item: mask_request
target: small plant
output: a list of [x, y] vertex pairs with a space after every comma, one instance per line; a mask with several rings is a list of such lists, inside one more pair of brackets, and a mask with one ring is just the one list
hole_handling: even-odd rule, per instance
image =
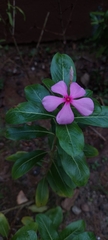
[[[85, 221], [81, 220], [71, 223], [62, 230], [59, 230], [59, 227], [62, 222], [63, 218], [63, 215], [62, 210], [59, 206], [55, 208], [51, 209], [44, 214], [37, 214], [35, 220], [33, 220], [33, 218], [27, 216], [22, 219], [23, 227], [19, 229], [11, 239], [12, 240], [38, 240], [64, 240], [62, 239], [68, 240], [72, 239], [73, 240], [77, 240], [81, 239], [86, 240], [95, 240], [95, 237], [93, 233], [85, 231]], [[3, 214], [0, 214], [0, 232], [3, 236], [8, 238], [10, 228], [9, 224], [7, 220]]]
[[[52, 79], [44, 79], [41, 84], [35, 84], [25, 87], [25, 96], [27, 101], [22, 103], [8, 111], [6, 115], [6, 120], [7, 124], [11, 124], [11, 126], [7, 126], [6, 133], [6, 138], [10, 139], [14, 141], [23, 139], [27, 140], [45, 137], [45, 145], [43, 145], [43, 149], [39, 148], [30, 152], [20, 151], [9, 156], [7, 160], [13, 162], [12, 173], [12, 178], [17, 179], [25, 174], [35, 166], [40, 166], [42, 173], [36, 189], [34, 204], [28, 207], [38, 213], [43, 206], [45, 212], [48, 203], [50, 192], [50, 188], [57, 194], [62, 197], [72, 197], [74, 192], [75, 188], [86, 185], [88, 181], [90, 173], [86, 158], [99, 155], [97, 149], [90, 145], [85, 143], [84, 138], [83, 130], [82, 126], [89, 126], [87, 125], [102, 127], [108, 127], [108, 106], [101, 106], [93, 97], [92, 91], [84, 89], [76, 83], [76, 71], [75, 66], [72, 60], [68, 55], [58, 53], [54, 55], [51, 64], [51, 75]], [[57, 232], [54, 224], [59, 218], [59, 214], [53, 214], [50, 221], [48, 214], [41, 214], [36, 216], [36, 226], [33, 231], [34, 222], [31, 222], [27, 233], [28, 240], [32, 235], [32, 239], [52, 240], [63, 240], [67, 239], [80, 240], [94, 240], [96, 239], [92, 233], [84, 233], [84, 229], [80, 231], [79, 223], [73, 223], [60, 233]], [[48, 126], [47, 128], [35, 122], [42, 119], [47, 120]], [[17, 234], [21, 233], [20, 237], [16, 234], [12, 238], [12, 240], [24, 238], [24, 233], [20, 229]], [[36, 234], [36, 228], [39, 232], [38, 238]], [[77, 234], [78, 232], [78, 236], [74, 235], [73, 232]]]
[[107, 56], [108, 52], [108, 43], [107, 45], [108, 41], [108, 10], [105, 12], [101, 11], [91, 12], [90, 15], [91, 20], [91, 24], [93, 27], [93, 35], [91, 39], [93, 43], [95, 43], [96, 47], [98, 45], [97, 57], [101, 56], [104, 52]]
[[[13, 5], [11, 4], [9, 0], [7, 2], [7, 4], [6, 13], [8, 17], [9, 31], [10, 31], [12, 35], [14, 35], [15, 27], [15, 16], [18, 10], [23, 16], [25, 21], [25, 15], [22, 9], [17, 6], [16, 6], [15, 2], [17, 1], [13, 0]], [[7, 21], [3, 18], [1, 14], [0, 15], [0, 21], [3, 22], [4, 25], [7, 25]]]

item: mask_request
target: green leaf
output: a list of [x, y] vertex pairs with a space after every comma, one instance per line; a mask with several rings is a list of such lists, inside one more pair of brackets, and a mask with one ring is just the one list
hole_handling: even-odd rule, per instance
[[64, 81], [69, 87], [70, 81], [70, 70], [72, 66], [73, 69], [73, 75], [74, 73], [73, 80], [71, 81], [75, 82], [76, 80], [76, 71], [74, 63], [70, 57], [68, 55], [64, 54], [56, 53], [53, 58], [51, 64], [51, 72], [52, 80], [56, 83], [61, 80], [65, 80]]
[[34, 121], [38, 119], [44, 119], [53, 118], [51, 117], [55, 118], [55, 117], [52, 113], [48, 113], [43, 107], [42, 104], [41, 104], [37, 106], [35, 106], [37, 105], [30, 102], [25, 102], [20, 104], [15, 108], [13, 108], [8, 111], [6, 115], [6, 121], [10, 124], [20, 124], [28, 122]]
[[85, 157], [83, 153], [84, 152], [80, 153], [80, 155], [75, 157], [74, 159], [61, 149], [59, 149], [59, 153], [61, 161], [61, 163], [63, 167], [63, 168], [66, 173], [72, 180], [76, 186], [82, 186], [86, 184], [88, 180], [90, 174], [89, 169], [86, 162]]
[[37, 240], [37, 234], [36, 233], [38, 226], [36, 222], [31, 222], [33, 223], [28, 224], [30, 225], [24, 226], [18, 230], [15, 234], [11, 239], [12, 240]]
[[[68, 225], [59, 235], [59, 240], [73, 240], [73, 237], [80, 233], [84, 232], [85, 228], [85, 222], [83, 220], [79, 220], [79, 221], [74, 222]], [[84, 240], [83, 238], [79, 240]]]
[[[85, 232], [80, 234], [77, 236], [75, 236], [71, 239], [74, 240], [96, 240], [96, 238], [94, 234], [95, 233], [89, 232]], [[72, 240], [70, 239], [65, 239], [68, 240]]]
[[57, 240], [58, 236], [58, 234], [54, 228], [54, 227], [51, 220], [50, 219], [50, 218], [43, 214], [39, 214], [38, 216], [37, 214], [36, 220], [38, 224], [38, 227], [41, 238], [45, 240]]
[[4, 237], [8, 238], [8, 236], [10, 228], [8, 221], [4, 214], [0, 213], [0, 235]]
[[25, 86], [24, 92], [25, 90], [25, 96], [27, 100], [33, 102], [37, 105], [37, 104], [42, 102], [42, 100], [45, 96], [50, 95], [49, 91], [43, 86], [39, 84], [32, 84], [34, 85], [30, 85], [26, 87]]
[[51, 79], [46, 79], [42, 80], [43, 83], [48, 90], [51, 91], [51, 87], [56, 83]]
[[[37, 165], [42, 160], [46, 154], [44, 151], [40, 150], [35, 150], [37, 151], [33, 151], [28, 153], [22, 154], [22, 155], [19, 159], [17, 158], [12, 168], [12, 176], [15, 180], [16, 179], [22, 176], [29, 171], [32, 167]], [[14, 156], [15, 158], [15, 155]]]
[[29, 152], [21, 151], [19, 151], [17, 152], [16, 153], [11, 155], [7, 157], [6, 156], [6, 160], [13, 161], [14, 163], [17, 159], [18, 160], [24, 156], [26, 155], [24, 154]]
[[45, 206], [47, 204], [49, 196], [49, 190], [48, 185], [45, 178], [44, 178], [38, 183], [36, 191], [35, 200], [37, 207]]
[[85, 143], [84, 149], [84, 153], [86, 157], [94, 157], [98, 155], [99, 154], [97, 149], [96, 148], [91, 146], [92, 145], [86, 144]]
[[7, 12], [8, 17], [9, 21], [9, 23], [13, 28], [13, 20], [12, 15], [8, 10]]
[[57, 137], [60, 145], [63, 150], [74, 159], [77, 156], [83, 151], [84, 143], [84, 138], [83, 134], [81, 130], [75, 122], [71, 123], [73, 124], [67, 125], [57, 125], [56, 132]]
[[88, 89], [86, 89], [86, 93], [85, 96], [88, 97], [92, 97], [93, 93], [94, 92]]
[[17, 127], [7, 127], [6, 132], [6, 138], [13, 140], [18, 140], [27, 139], [27, 140], [40, 137], [45, 136], [49, 133], [52, 134], [51, 132], [50, 132], [46, 129], [40, 126], [36, 125], [35, 126], [23, 125], [25, 126]]
[[56, 162], [53, 162], [53, 163], [49, 171], [47, 177], [47, 181], [48, 179], [49, 184], [53, 190], [55, 192], [60, 196], [67, 197], [71, 197], [73, 194], [73, 190], [72, 186], [71, 188], [66, 184], [65, 180], [62, 176], [62, 168], [60, 168]]
[[15, 9], [19, 9], [18, 10], [23, 16], [24, 20], [26, 20], [26, 18], [25, 14], [23, 10], [17, 6], [15, 6]]
[[47, 211], [46, 214], [51, 220], [53, 225], [55, 229], [57, 229], [63, 220], [63, 215], [61, 207], [57, 206], [56, 208], [53, 208]]
[[48, 206], [37, 207], [36, 205], [32, 205], [27, 208], [33, 212], [38, 213], [40, 213], [45, 212], [48, 208]]
[[26, 226], [32, 223], [33, 222], [33, 218], [29, 216], [24, 216], [21, 220], [22, 223], [24, 223], [22, 224]]
[[98, 112], [100, 113], [93, 112], [93, 114], [87, 117], [81, 116], [76, 116], [75, 119], [77, 122], [78, 123], [82, 123], [86, 125], [88, 125], [100, 127], [107, 128], [108, 126], [108, 106], [101, 106], [101, 111]]

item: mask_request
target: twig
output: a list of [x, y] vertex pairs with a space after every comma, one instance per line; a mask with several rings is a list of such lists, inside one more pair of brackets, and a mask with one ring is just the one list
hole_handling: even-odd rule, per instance
[[13, 0], [13, 21], [12, 32], [12, 36], [14, 36], [15, 30], [15, 0]]
[[24, 61], [20, 52], [15, 38], [13, 34], [12, 37], [12, 38], [17, 51], [19, 56], [24, 68], [26, 74], [29, 81], [30, 83], [30, 77], [25, 65]]
[[[41, 31], [38, 41], [36, 47], [36, 54], [37, 52], [37, 51], [39, 47], [40, 43], [42, 39], [43, 34], [45, 30], [45, 29], [48, 19], [50, 12], [48, 12], [45, 18], [45, 19], [42, 30]], [[29, 64], [29, 66], [30, 66], [34, 59], [35, 55], [34, 55], [31, 60]]]
[[[55, 35], [62, 36], [63, 36], [63, 33], [54, 32], [47, 29], [47, 28], [43, 31], [46, 32], [48, 32]], [[41, 27], [38, 27], [36, 28], [41, 30]]]
[[33, 203], [35, 202], [33, 201], [29, 201], [23, 204], [21, 204], [17, 206], [11, 208], [1, 211], [1, 212], [5, 214], [9, 212], [14, 210], [18, 209], [22, 208], [21, 209], [32, 204]]
[[106, 140], [97, 130], [90, 126], [88, 127], [97, 134], [102, 140], [106, 141]]
[[77, 2], [77, 0], [76, 0], [75, 4], [72, 6], [71, 7], [71, 11], [68, 19], [67, 24], [63, 32], [64, 36], [65, 35], [68, 28], [69, 22], [70, 24], [72, 14]]

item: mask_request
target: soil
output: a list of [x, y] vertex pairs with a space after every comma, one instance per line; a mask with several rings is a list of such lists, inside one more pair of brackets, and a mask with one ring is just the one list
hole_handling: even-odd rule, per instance
[[[56, 52], [66, 53], [74, 60], [77, 71], [77, 81], [84, 87], [89, 88], [94, 91], [94, 96], [103, 104], [108, 105], [108, 93], [107, 89], [108, 85], [108, 60], [106, 56], [101, 56], [100, 58], [96, 58], [97, 51], [92, 51], [92, 46], [85, 46], [84, 42], [74, 42], [69, 41], [64, 46], [62, 42], [58, 42], [41, 44], [36, 55], [33, 56], [35, 47], [33, 44], [25, 46], [19, 46], [20, 53], [23, 59], [23, 63], [14, 46], [6, 46], [1, 50], [0, 57], [0, 119], [1, 124], [0, 147], [1, 158], [0, 161], [0, 211], [6, 214], [12, 229], [12, 235], [21, 225], [21, 221], [22, 217], [27, 215], [31, 216], [35, 215], [27, 208], [19, 208], [17, 200], [18, 195], [21, 189], [29, 201], [34, 201], [36, 185], [40, 177], [40, 168], [34, 168], [27, 174], [17, 180], [13, 180], [11, 176], [12, 163], [6, 161], [6, 157], [20, 150], [27, 151], [33, 151], [37, 145], [41, 150], [43, 143], [41, 140], [21, 141], [12, 141], [5, 138], [4, 134], [6, 125], [5, 118], [5, 114], [10, 108], [15, 106], [19, 103], [25, 101], [24, 91], [24, 87], [30, 84], [41, 83], [42, 79], [50, 77], [50, 63], [53, 56]], [[64, 216], [64, 220], [62, 227], [73, 221], [80, 219], [84, 219], [86, 223], [86, 229], [94, 232], [98, 240], [108, 240], [108, 129], [97, 128], [91, 127], [87, 127], [84, 133], [85, 137], [85, 141], [97, 148], [99, 152], [99, 156], [87, 160], [91, 171], [90, 178], [87, 185], [76, 190], [71, 200], [61, 198], [52, 193], [49, 202], [50, 206], [53, 201], [53, 207], [59, 204], [63, 208]]]

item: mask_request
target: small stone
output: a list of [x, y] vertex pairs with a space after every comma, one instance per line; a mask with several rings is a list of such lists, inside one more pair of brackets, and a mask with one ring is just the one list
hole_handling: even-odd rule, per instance
[[34, 71], [35, 71], [35, 67], [31, 67], [31, 70]]
[[4, 240], [3, 239], [0, 235], [0, 240]]
[[98, 239], [96, 240], [101, 240], [101, 238], [99, 237], [95, 237]]
[[0, 148], [1, 150], [4, 146], [4, 143], [2, 142], [0, 142]]
[[86, 88], [88, 86], [90, 79], [90, 75], [88, 73], [84, 73], [80, 80], [81, 80], [81, 82]]
[[81, 208], [84, 212], [89, 212], [90, 210], [88, 204], [87, 205], [86, 203], [82, 205]]
[[45, 65], [43, 63], [42, 65], [42, 69], [44, 70], [45, 69]]
[[72, 208], [72, 212], [76, 215], [79, 215], [81, 213], [81, 209], [74, 205]]

